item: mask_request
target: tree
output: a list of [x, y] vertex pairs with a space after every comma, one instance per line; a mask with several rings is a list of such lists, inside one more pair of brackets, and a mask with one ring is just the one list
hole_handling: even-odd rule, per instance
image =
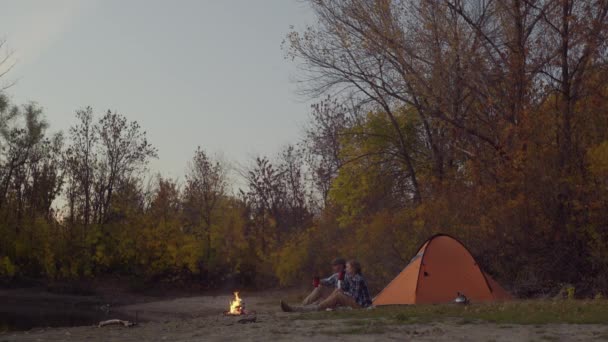
[[[0, 57], [0, 78], [4, 77], [11, 71], [15, 64], [13, 60], [13, 52], [9, 50], [6, 46], [6, 40], [0, 38], [0, 49], [3, 53], [3, 56]], [[8, 82], [8, 83], [0, 85], [0, 97], [3, 96], [3, 92], [10, 87], [16, 83], [14, 82]]]
[[[47, 127], [47, 123], [41, 117], [43, 111], [34, 104], [24, 106], [23, 114], [24, 123], [23, 127], [15, 126], [9, 129], [5, 126], [3, 136], [5, 140], [6, 147], [4, 147], [4, 164], [2, 170], [0, 182], [0, 210], [5, 203], [7, 195], [16, 173], [23, 173], [23, 169], [31, 157], [36, 146], [43, 140], [44, 132]], [[20, 113], [17, 109], [11, 109], [6, 117], [14, 118]]]
[[[299, 63], [304, 94], [315, 97], [322, 95], [332, 96], [337, 104], [356, 103], [355, 107], [369, 114], [343, 129], [339, 141], [340, 166], [331, 184], [330, 199], [336, 205], [344, 226], [357, 230], [356, 222], [368, 226], [368, 220], [389, 214], [401, 216], [403, 229], [415, 235], [456, 226], [464, 227], [460, 232], [478, 251], [479, 259], [493, 264], [494, 269], [536, 286], [533, 291], [544, 291], [558, 282], [573, 282], [580, 272], [591, 269], [589, 259], [571, 257], [584, 249], [603, 250], [598, 244], [588, 244], [590, 236], [605, 236], [603, 230], [593, 227], [593, 234], [583, 232], [590, 226], [596, 227], [585, 208], [592, 202], [590, 192], [595, 186], [589, 177], [589, 148], [594, 150], [608, 137], [593, 127], [604, 127], [606, 78], [601, 78], [606, 69], [607, 2], [603, 1], [559, 0], [528, 1], [376, 0], [320, 1], [310, 0], [318, 22], [303, 32], [291, 32], [287, 37], [287, 54]], [[496, 259], [490, 251], [501, 250], [509, 264]], [[324, 136], [323, 127], [315, 127], [318, 136]], [[518, 248], [531, 251], [525, 255], [517, 252]]]
[[344, 162], [340, 156], [342, 136], [350, 124], [349, 113], [346, 107], [342, 106], [335, 99], [327, 98], [311, 106], [311, 112], [310, 123], [305, 132], [305, 136], [303, 141], [305, 157], [311, 178], [310, 181], [313, 183], [316, 191], [320, 196], [320, 208], [327, 206], [328, 196], [332, 181], [336, 176], [339, 169]]
[[[95, 172], [98, 166], [98, 152], [97, 145], [99, 138], [97, 131], [97, 126], [94, 122], [93, 111], [91, 107], [85, 107], [87, 108], [76, 111], [77, 124], [69, 128], [69, 136], [72, 144], [67, 148], [65, 155], [65, 161], [69, 179], [71, 180], [71, 187], [68, 191], [68, 200], [70, 211], [70, 217], [73, 223], [77, 216], [81, 219], [86, 230], [90, 223], [96, 220], [92, 211], [93, 187], [95, 180]], [[77, 195], [83, 196], [82, 201], [83, 201], [80, 213], [77, 213], [75, 206], [81, 203]]]
[[207, 263], [211, 259], [212, 245], [211, 243], [212, 227], [218, 215], [218, 209], [222, 201], [226, 196], [227, 185], [226, 178], [226, 169], [219, 161], [215, 161], [210, 158], [204, 150], [198, 147], [195, 153], [186, 176], [185, 201], [185, 205], [186, 217], [189, 223], [189, 228], [197, 234], [201, 234], [206, 239], [206, 259]]
[[147, 141], [146, 133], [141, 131], [139, 124], [135, 121], [130, 122], [122, 115], [108, 111], [100, 120], [97, 128], [99, 136], [99, 150], [100, 163], [98, 170], [96, 190], [98, 203], [98, 223], [106, 223], [110, 218], [112, 198], [114, 190], [121, 182], [126, 181], [137, 173], [145, 168], [150, 158], [157, 158], [157, 150]]

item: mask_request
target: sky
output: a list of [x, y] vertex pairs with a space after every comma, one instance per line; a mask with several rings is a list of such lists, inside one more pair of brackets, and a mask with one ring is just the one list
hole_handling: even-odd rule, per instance
[[159, 151], [159, 159], [151, 162], [150, 169], [166, 176], [181, 178], [198, 145], [213, 154], [219, 154], [235, 165], [245, 165], [258, 155], [275, 156], [282, 147], [299, 139], [308, 116], [310, 101], [296, 94], [297, 65], [285, 57], [280, 45], [292, 26], [300, 30], [315, 20], [308, 5], [298, 0], [36, 0], [0, 0], [0, 37], [4, 38], [16, 64], [2, 82], [17, 81], [5, 92], [18, 104], [34, 101], [43, 107], [52, 131], [66, 130], [74, 121], [74, 111], [91, 105], [98, 117], [108, 110], [116, 111], [139, 123], [147, 133], [149, 140]]

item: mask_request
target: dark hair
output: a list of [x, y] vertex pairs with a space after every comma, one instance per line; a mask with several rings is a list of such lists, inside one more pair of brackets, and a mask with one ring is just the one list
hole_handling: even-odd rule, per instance
[[336, 258], [332, 260], [332, 266], [340, 265], [345, 266], [346, 262], [343, 258]]
[[349, 260], [348, 262], [352, 267], [354, 270], [355, 274], [361, 274], [362, 272], [362, 268], [360, 263], [356, 260], [352, 259], [353, 260]]

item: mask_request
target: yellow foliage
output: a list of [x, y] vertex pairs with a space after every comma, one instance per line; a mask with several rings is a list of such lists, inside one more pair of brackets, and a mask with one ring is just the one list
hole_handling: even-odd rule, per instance
[[13, 277], [16, 273], [17, 269], [15, 265], [13, 264], [8, 256], [4, 256], [3, 258], [0, 258], [0, 277], [9, 277], [9, 278]]
[[310, 249], [310, 241], [307, 232], [304, 233], [293, 237], [293, 238], [284, 244], [276, 254], [274, 267], [275, 273], [279, 280], [280, 285], [292, 285], [295, 283], [301, 282], [305, 276], [303, 272], [304, 268], [303, 266], [308, 264], [309, 253]]
[[595, 176], [599, 178], [603, 177], [604, 178], [608, 177], [608, 140], [600, 144], [592, 147], [588, 149], [587, 155], [589, 163], [589, 169]]

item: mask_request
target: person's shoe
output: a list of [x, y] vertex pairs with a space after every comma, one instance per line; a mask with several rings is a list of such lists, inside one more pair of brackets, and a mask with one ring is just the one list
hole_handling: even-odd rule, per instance
[[280, 304], [282, 311], [287, 312], [292, 312], [294, 311], [287, 303], [282, 300], [281, 299]]

